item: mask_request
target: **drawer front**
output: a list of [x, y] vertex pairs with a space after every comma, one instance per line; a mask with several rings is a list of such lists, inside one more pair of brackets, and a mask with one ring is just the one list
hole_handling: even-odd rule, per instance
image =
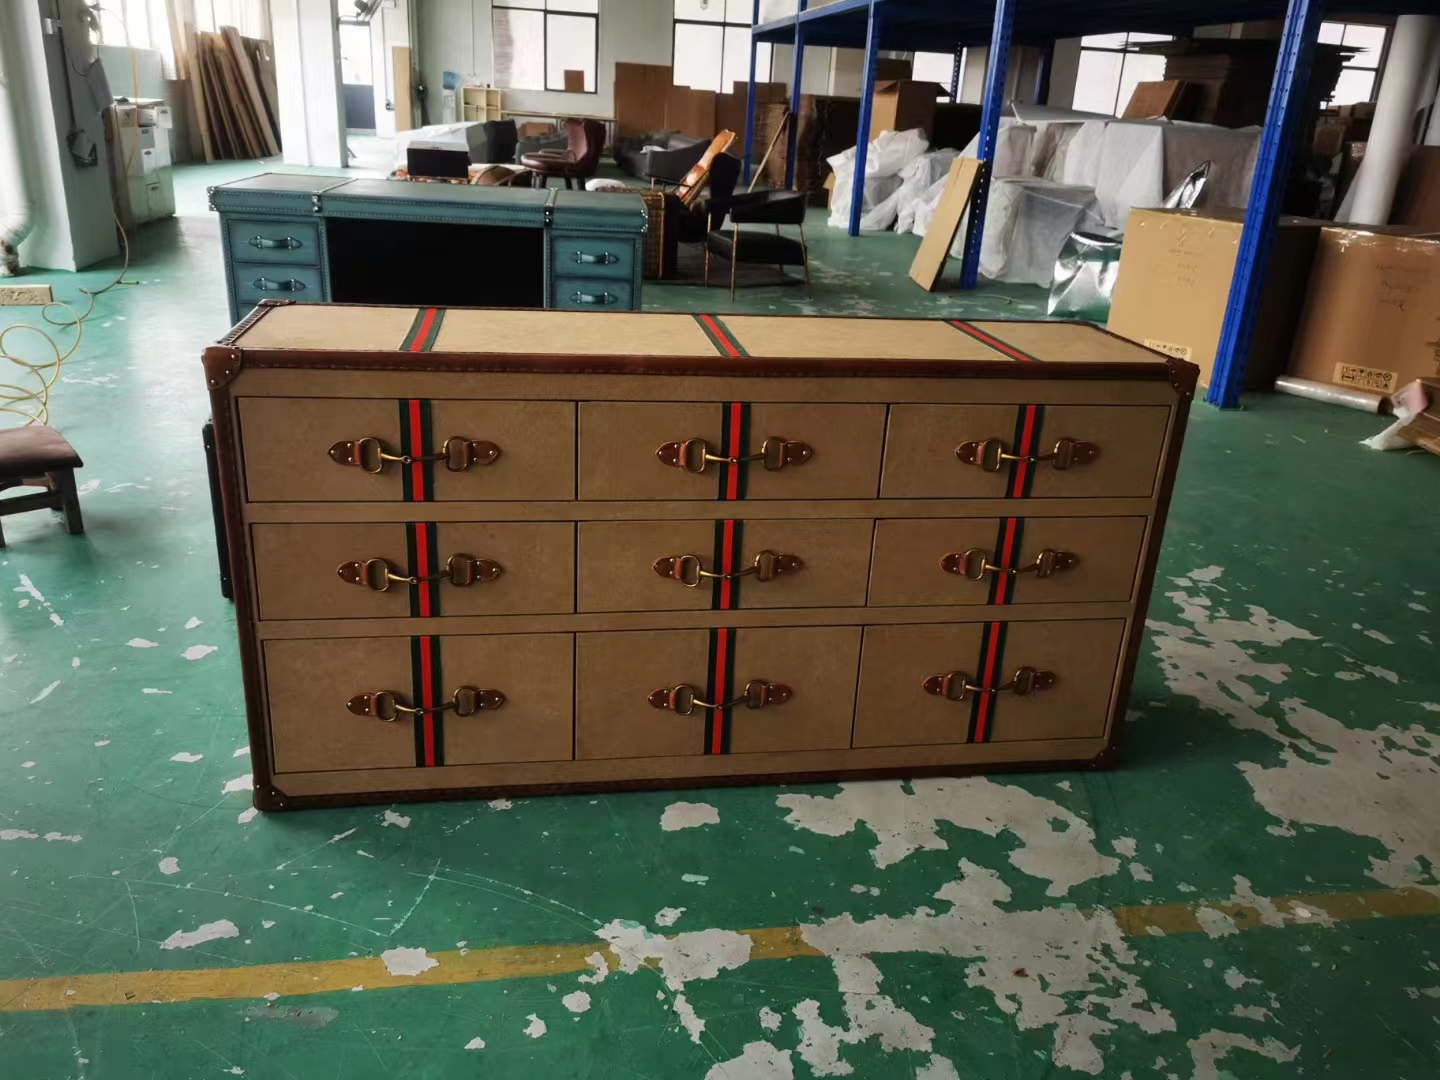
[[[866, 627], [856, 708], [854, 746], [861, 747], [1082, 738], [1103, 736], [1110, 711], [1111, 694], [1120, 665], [1125, 619], [1076, 621], [876, 626]], [[1021, 666], [1054, 674], [1054, 684], [1021, 696], [1010, 690], [989, 694], [969, 692], [960, 700], [927, 692], [926, 682], [934, 676], [967, 674], [970, 685], [998, 687], [1010, 681]], [[989, 677], [978, 674], [989, 662]]]
[[[933, 405], [901, 404], [891, 407], [880, 495], [889, 498], [966, 497], [1150, 497], [1155, 487], [1170, 410], [1163, 406], [1087, 406]], [[1009, 455], [1028, 442], [1027, 455], [1050, 455], [1060, 440], [1089, 444], [1099, 452], [1089, 461], [1074, 460], [1066, 468], [1056, 468], [1051, 460], [1026, 465], [1002, 461], [995, 471], [959, 460], [957, 447], [997, 439], [999, 448]]]
[[[573, 639], [568, 633], [407, 638], [270, 640], [263, 647], [276, 773], [570, 759], [572, 742]], [[461, 716], [449, 710], [424, 717], [399, 716], [391, 721], [352, 712], [348, 705], [353, 696], [391, 690], [402, 705], [414, 706], [422, 693], [427, 678], [435, 701], [446, 701], [461, 685], [498, 691], [505, 696], [501, 706]]]
[[[564, 402], [286, 398], [242, 398], [239, 407], [249, 501], [333, 501], [568, 500], [574, 497], [574, 403]], [[398, 454], [403, 446], [431, 454], [439, 452], [448, 439], [491, 443], [500, 452], [489, 464], [478, 461], [462, 471], [451, 471], [442, 461], [407, 466], [386, 461], [378, 474], [333, 460], [329, 451], [336, 443], [375, 438], [387, 453]]]
[[[633, 280], [576, 276], [552, 277], [552, 308], [571, 310], [631, 310], [635, 308]], [[567, 268], [558, 272], [571, 273]]]
[[[620, 758], [725, 753], [754, 753], [845, 748], [849, 746], [861, 628], [779, 628], [582, 634], [577, 636], [577, 707], [576, 756], [582, 759]], [[718, 702], [744, 696], [747, 683], [754, 681], [788, 688], [788, 699], [752, 709], [743, 705], [713, 710], [696, 705], [688, 716], [650, 704], [652, 694], [684, 684], [694, 687], [699, 701]], [[723, 674], [717, 687], [709, 672], [717, 667]]]
[[[687, 610], [857, 606], [864, 605], [873, 522], [867, 520], [779, 521], [582, 522], [578, 527], [578, 605], [581, 612]], [[780, 557], [767, 569], [767, 581], [756, 572], [730, 579], [700, 578], [694, 588], [655, 569], [656, 561], [694, 555], [706, 573], [752, 570], [761, 551]], [[691, 580], [689, 566], [676, 570], [671, 562], [660, 568]]]
[[322, 273], [319, 267], [313, 266], [242, 263], [237, 261], [233, 267], [235, 296], [242, 307], [252, 306], [264, 299], [285, 299], [300, 302], [316, 303], [325, 301]]
[[[874, 606], [1051, 603], [1129, 601], [1133, 588], [1147, 519], [1130, 518], [893, 519], [877, 521], [868, 602]], [[1018, 570], [1010, 575], [986, 566]]]
[[[695, 499], [870, 499], [876, 496], [886, 407], [882, 405], [762, 403], [681, 403], [583, 402], [579, 411], [580, 451], [579, 493], [582, 499], [608, 500]], [[763, 444], [770, 439], [804, 445], [778, 469], [768, 469], [758, 460], [730, 466], [707, 461], [699, 472], [665, 463], [657, 453], [663, 445], [702, 439], [711, 456], [742, 457], [761, 454]]]
[[551, 271], [552, 277], [581, 277], [615, 279], [627, 282], [632, 281], [635, 268], [635, 242], [628, 236], [591, 236], [552, 234], [551, 248], [552, 258]]
[[[257, 524], [251, 527], [260, 617], [265, 620], [567, 613], [573, 611], [574, 526], [569, 522], [502, 523], [423, 522], [408, 524]], [[397, 577], [445, 575], [434, 581], [412, 584], [386, 579], [387, 589], [377, 591], [354, 573], [353, 564], [382, 559]], [[457, 576], [449, 571], [452, 556], [463, 556]]]
[[262, 264], [295, 264], [315, 266], [323, 263], [320, 246], [319, 225], [314, 221], [285, 221], [246, 219], [227, 219], [226, 234], [232, 260], [237, 263]]

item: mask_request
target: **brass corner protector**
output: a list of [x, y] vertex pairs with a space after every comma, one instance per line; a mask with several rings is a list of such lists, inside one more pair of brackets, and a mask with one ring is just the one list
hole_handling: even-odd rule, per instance
[[1199, 369], [1195, 364], [1170, 356], [1166, 361], [1170, 384], [1177, 394], [1182, 397], [1193, 397], [1198, 384]]

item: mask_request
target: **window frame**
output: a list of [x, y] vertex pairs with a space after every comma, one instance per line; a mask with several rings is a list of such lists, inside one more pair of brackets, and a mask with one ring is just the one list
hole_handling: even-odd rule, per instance
[[[722, 17], [719, 21], [677, 17], [674, 13], [675, 4], [672, 0], [672, 26], [671, 51], [672, 85], [679, 86], [684, 85], [674, 82], [674, 67], [678, 26], [683, 25], [718, 28], [721, 33], [721, 51], [719, 68], [721, 73], [721, 80], [722, 88], [712, 92], [721, 93], [731, 93], [723, 88], [725, 66], [724, 62], [726, 31], [730, 29], [743, 29], [748, 33], [752, 34], [752, 49], [754, 45], [753, 38], [753, 30], [757, 24], [753, 22], [729, 22]], [[757, 57], [756, 81], [769, 81], [770, 73], [763, 79], [759, 78], [759, 66]], [[714, 0], [722, 5], [727, 12], [726, 0]], [[771, 54], [771, 64], [773, 67], [773, 44]]]
[[[494, 48], [494, 12], [501, 9], [509, 11], [521, 10], [528, 11], [538, 11], [542, 17], [542, 44], [541, 67], [544, 74], [542, 88], [537, 91], [530, 88], [503, 88], [521, 92], [570, 93], [581, 93], [594, 96], [599, 94], [600, 71], [599, 54], [599, 25], [601, 0], [596, 0], [596, 11], [589, 12], [560, 8], [552, 9], [548, 6], [551, 0], [541, 0], [541, 6], [537, 8], [531, 4], [512, 3], [505, 0], [491, 0], [491, 41]], [[583, 89], [579, 91], [566, 91], [563, 86], [552, 89], [549, 84], [549, 21], [551, 15], [591, 19], [594, 23], [594, 89]]]
[[[1094, 45], [1086, 45], [1082, 42], [1080, 51], [1082, 56], [1085, 52], [1102, 53], [1121, 56], [1121, 63], [1116, 82], [1114, 101], [1109, 112], [1117, 118], [1121, 115], [1119, 98], [1120, 91], [1124, 84], [1124, 61], [1126, 56], [1139, 55], [1139, 50], [1132, 46], [1157, 43], [1158, 40], [1176, 40], [1175, 35], [1162, 36], [1146, 31], [1123, 31], [1124, 40], [1118, 47]], [[1132, 34], [1147, 34], [1147, 40], [1131, 42]]]
[[[1381, 77], [1388, 60], [1388, 54], [1393, 41], [1395, 27], [1393, 23], [1357, 21], [1322, 20], [1322, 27], [1327, 25], [1339, 27], [1342, 40], [1346, 29], [1352, 26], [1363, 26], [1369, 28], [1382, 30], [1384, 36], [1382, 46], [1375, 55], [1375, 62], [1373, 66], [1353, 62], [1358, 56], [1342, 63], [1341, 70], [1367, 71], [1373, 74], [1369, 95], [1366, 101], [1372, 103], [1376, 102], [1380, 86]], [[1322, 108], [1335, 108], [1331, 98], [1321, 102]]]

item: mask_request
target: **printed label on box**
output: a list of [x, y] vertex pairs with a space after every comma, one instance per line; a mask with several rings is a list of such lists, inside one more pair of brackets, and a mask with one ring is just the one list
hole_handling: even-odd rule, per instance
[[1332, 381], [1338, 384], [1372, 392], [1392, 393], [1397, 387], [1397, 373], [1376, 369], [1371, 369], [1343, 363], [1336, 363]]
[[1167, 342], [1151, 338], [1143, 339], [1143, 346], [1181, 360], [1190, 361], [1191, 347]]

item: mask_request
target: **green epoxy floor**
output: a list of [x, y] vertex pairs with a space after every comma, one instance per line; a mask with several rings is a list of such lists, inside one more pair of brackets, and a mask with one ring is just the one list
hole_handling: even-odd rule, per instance
[[[204, 210], [203, 186], [257, 170], [230, 165], [178, 170], [182, 216], [138, 236], [130, 286], [103, 296], [53, 396], [53, 421], [81, 451], [86, 536], [70, 538], [48, 513], [7, 518], [0, 562], [0, 981], [0, 1075], [8, 1078], [377, 1077], [911, 1078], [1430, 1077], [1440, 1075], [1439, 680], [1436, 661], [1440, 461], [1423, 455], [1375, 454], [1356, 444], [1379, 427], [1374, 417], [1281, 397], [1252, 397], [1240, 413], [1194, 409], [1118, 770], [924, 783], [734, 789], [252, 815], [232, 609], [219, 597], [199, 428], [208, 411], [197, 356], [226, 326], [216, 219]], [[646, 285], [647, 308], [1033, 317], [1042, 304], [1037, 289], [926, 296], [905, 279], [914, 237], [847, 239], [811, 216], [816, 301], [792, 289], [743, 290], [733, 309], [723, 291]], [[605, 946], [629, 947], [627, 970], [498, 977], [506, 946]], [[440, 962], [421, 979], [472, 967], [446, 984], [362, 989], [365, 958], [399, 948], [425, 949]], [[823, 955], [747, 956], [734, 930], [799, 926]], [[38, 274], [68, 300], [114, 273]], [[672, 803], [704, 804], [692, 828], [661, 829]], [[103, 978], [150, 970], [199, 973], [193, 981]], [[268, 964], [240, 993], [224, 972]], [[33, 309], [0, 309], [0, 326], [36, 317]]]

